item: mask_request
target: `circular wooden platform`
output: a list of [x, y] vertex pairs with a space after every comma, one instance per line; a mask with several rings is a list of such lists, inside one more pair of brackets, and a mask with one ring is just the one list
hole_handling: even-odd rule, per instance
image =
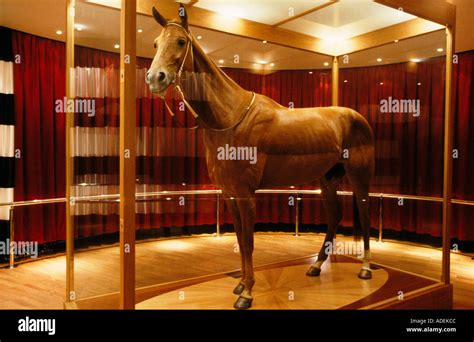
[[[362, 280], [358, 278], [361, 265], [358, 261], [350, 258], [334, 257], [327, 260], [319, 277], [309, 277], [305, 275], [309, 266], [307, 260], [301, 264], [281, 264], [255, 271], [256, 282], [253, 292], [253, 309], [336, 309], [344, 307], [363, 299], [382, 288], [389, 278], [389, 273], [383, 268], [373, 269], [373, 278], [369, 280]], [[187, 286], [185, 284], [181, 287], [143, 301], [136, 305], [136, 309], [233, 309], [233, 304], [237, 297], [231, 292], [239, 280], [236, 274], [228, 274], [218, 279], [206, 280], [196, 284]]]

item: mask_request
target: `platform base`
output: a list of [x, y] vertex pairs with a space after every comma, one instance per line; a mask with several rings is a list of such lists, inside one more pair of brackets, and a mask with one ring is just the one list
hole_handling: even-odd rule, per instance
[[[453, 301], [453, 290], [451, 285], [446, 285], [431, 279], [385, 266], [372, 264], [372, 279], [360, 279], [358, 275], [362, 264], [360, 260], [346, 256], [332, 256], [324, 263], [319, 277], [307, 277], [306, 272], [317, 256], [315, 255], [262, 266], [255, 268], [256, 285], [253, 290], [253, 298], [252, 309], [417, 309], [451, 309]], [[137, 309], [226, 309], [233, 310], [233, 304], [238, 297], [232, 292], [240, 278], [240, 272], [233, 271], [136, 289]], [[77, 300], [66, 306], [71, 309], [118, 309], [118, 292], [106, 295]]]

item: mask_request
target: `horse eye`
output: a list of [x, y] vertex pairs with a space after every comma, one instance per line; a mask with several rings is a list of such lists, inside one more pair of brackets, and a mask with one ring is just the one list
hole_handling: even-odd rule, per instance
[[184, 47], [186, 43], [186, 40], [182, 39], [178, 39], [177, 43], [180, 47]]
[[157, 48], [157, 44], [155, 42], [154, 44], [154, 48], [156, 49]]

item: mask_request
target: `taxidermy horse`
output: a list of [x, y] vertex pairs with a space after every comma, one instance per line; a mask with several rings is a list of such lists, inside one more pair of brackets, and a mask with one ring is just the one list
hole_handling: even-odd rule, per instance
[[[363, 116], [351, 109], [342, 107], [330, 107], [291, 109], [284, 107], [267, 97], [244, 90], [231, 79], [206, 55], [189, 29], [185, 8], [180, 4], [178, 21], [168, 21], [153, 7], [153, 17], [164, 28], [155, 41], [156, 54], [146, 75], [146, 81], [151, 91], [163, 98], [169, 87], [173, 86], [178, 97], [195, 117], [199, 128], [203, 129], [203, 135], [206, 152], [206, 161], [210, 178], [222, 191], [226, 204], [231, 212], [240, 249], [242, 268], [242, 279], [233, 291], [238, 297], [234, 305], [236, 309], [250, 309], [252, 302], [252, 288], [255, 282], [252, 258], [254, 243], [255, 191], [260, 188], [296, 185], [320, 180], [324, 207], [327, 215], [328, 227], [324, 243], [315, 262], [307, 272], [307, 276], [319, 276], [323, 262], [327, 259], [326, 242], [332, 242], [338, 225], [342, 217], [341, 206], [337, 194], [337, 187], [343, 176], [347, 176], [353, 188], [364, 244], [363, 266], [358, 276], [362, 279], [370, 279], [369, 222], [368, 196], [369, 184], [374, 168], [374, 147], [372, 130]], [[249, 150], [257, 152], [252, 160], [247, 159]], [[174, 115], [173, 111], [166, 105], [170, 114]]]

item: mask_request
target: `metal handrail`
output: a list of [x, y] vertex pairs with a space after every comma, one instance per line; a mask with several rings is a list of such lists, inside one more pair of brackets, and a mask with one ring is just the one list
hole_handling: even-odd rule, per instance
[[66, 202], [66, 198], [52, 198], [48, 199], [38, 199], [25, 201], [9, 202], [0, 203], [0, 207], [5, 207], [3, 206], [12, 207], [19, 207], [24, 206], [39, 205], [44, 204], [59, 203]]
[[[217, 202], [216, 211], [216, 236], [220, 236], [220, 196], [223, 192], [217, 189], [213, 190], [165, 190], [153, 192], [142, 192], [136, 193], [136, 198], [142, 201], [146, 198], [152, 197], [180, 195], [198, 195], [213, 194], [217, 195], [216, 202]], [[300, 213], [299, 204], [301, 201], [300, 195], [320, 195], [322, 191], [318, 189], [311, 190], [307, 189], [260, 189], [255, 192], [258, 194], [289, 194], [296, 195], [295, 212], [295, 236], [299, 236], [299, 217]], [[383, 198], [416, 200], [438, 202], [443, 202], [442, 198], [438, 197], [379, 193], [369, 193], [369, 197], [379, 198], [379, 229], [378, 240], [382, 242], [383, 220]], [[51, 198], [49, 199], [43, 199], [13, 202], [7, 203], [0, 203], [0, 207], [9, 207], [10, 213], [10, 243], [13, 244], [14, 234], [14, 224], [13, 220], [15, 207], [60, 203], [66, 202], [67, 198]], [[120, 202], [119, 194], [104, 194], [100, 195], [73, 197], [75, 203], [84, 203], [95, 202], [100, 203], [107, 202], [111, 202], [115, 203]], [[474, 201], [452, 199], [452, 203], [466, 205], [470, 205], [474, 206]], [[339, 196], [353, 196], [353, 191], [336, 191]], [[10, 268], [14, 268], [15, 265], [14, 254], [10, 253], [9, 264]]]
[[[222, 190], [216, 190], [177, 190], [150, 192], [144, 192], [136, 193], [136, 197], [147, 197], [171, 195], [193, 195], [216, 194], [223, 194]], [[404, 199], [437, 202], [441, 202], [444, 200], [439, 197], [426, 196], [380, 193], [369, 193], [369, 197], [380, 198]], [[25, 201], [9, 202], [0, 203], [0, 207], [19, 207], [24, 206], [48, 204], [66, 202], [67, 198], [51, 198], [49, 199], [38, 199]], [[307, 189], [259, 189], [254, 193], [263, 194], [313, 194], [318, 195], [322, 193], [320, 189], [311, 190]], [[95, 201], [93, 202], [112, 199], [114, 200], [119, 199], [119, 194], [105, 194], [101, 195], [83, 196], [73, 198], [76, 203], [82, 203], [88, 201]], [[452, 203], [466, 205], [474, 206], [474, 201], [456, 199], [452, 199]], [[353, 195], [353, 192], [349, 191], [338, 191], [337, 194], [343, 196], [349, 196]]]

